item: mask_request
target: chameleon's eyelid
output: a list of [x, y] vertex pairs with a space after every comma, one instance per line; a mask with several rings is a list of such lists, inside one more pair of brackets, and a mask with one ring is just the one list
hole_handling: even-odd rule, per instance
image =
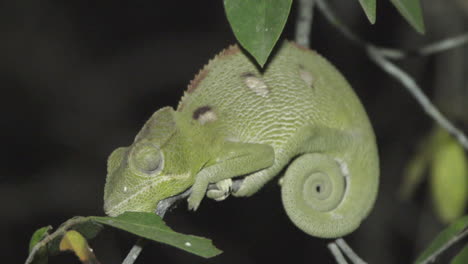
[[128, 156], [128, 163], [133, 172], [141, 176], [146, 177], [152, 177], [160, 173], [164, 167], [164, 154], [159, 146], [153, 143], [149, 142], [137, 142], [133, 147], [130, 152]]

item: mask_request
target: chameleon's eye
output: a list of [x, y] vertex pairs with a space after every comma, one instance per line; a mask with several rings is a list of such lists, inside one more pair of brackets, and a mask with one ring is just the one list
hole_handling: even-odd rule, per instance
[[137, 143], [133, 148], [129, 158], [130, 166], [142, 173], [149, 174], [154, 174], [162, 169], [163, 158], [161, 150], [156, 146], [150, 143]]

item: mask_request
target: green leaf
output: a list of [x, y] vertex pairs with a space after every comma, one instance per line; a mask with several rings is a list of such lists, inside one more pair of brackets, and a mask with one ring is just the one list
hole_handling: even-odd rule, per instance
[[[33, 247], [48, 235], [48, 231], [52, 230], [52, 226], [48, 225], [50, 226], [43, 227], [35, 231], [32, 236], [29, 245], [29, 252], [30, 254], [33, 248]], [[47, 264], [48, 262], [48, 255], [47, 248], [43, 247], [39, 249], [31, 263], [36, 264]]]
[[[81, 234], [88, 240], [92, 239], [102, 230], [103, 226], [99, 223], [93, 222], [89, 219], [85, 217], [75, 217], [67, 221], [77, 221], [73, 225], [69, 227], [69, 230], [76, 230]], [[47, 244], [49, 255], [58, 255], [61, 251], [59, 247], [62, 239], [63, 235], [61, 235], [56, 237], [51, 241]]]
[[430, 183], [433, 201], [435, 206], [436, 212], [440, 219], [445, 223], [449, 223], [458, 218], [463, 214], [466, 207], [468, 195], [468, 172], [464, 150], [460, 144], [444, 130], [440, 129], [441, 137], [445, 138], [434, 150], [431, 172]]
[[208, 258], [213, 257], [223, 252], [212, 245], [211, 240], [201, 237], [200, 237], [178, 233], [169, 228], [159, 216], [153, 213], [133, 212], [127, 212], [115, 217], [99, 217], [95, 216], [89, 218], [93, 221], [112, 226], [132, 233], [145, 238], [170, 245], [203, 257]]
[[262, 68], [267, 60], [285, 25], [291, 8], [292, 0], [224, 0], [224, 6], [227, 17], [235, 36], [239, 42], [256, 60]]
[[416, 31], [422, 34], [424, 34], [425, 30], [424, 22], [422, 14], [422, 8], [421, 10], [420, 0], [391, 0], [392, 4], [396, 7], [399, 12], [409, 23]]
[[47, 226], [40, 228], [34, 232], [30, 240], [29, 247], [29, 253], [30, 253], [34, 246], [48, 235], [48, 230], [49, 232], [52, 228], [52, 226], [48, 225], [50, 226]]
[[468, 263], [468, 244], [466, 244], [462, 250], [452, 259], [451, 264], [464, 264]]
[[367, 17], [371, 24], [374, 24], [376, 20], [376, 0], [359, 0], [360, 3]]
[[453, 242], [453, 238], [454, 239], [460, 238], [461, 233], [467, 230], [468, 226], [468, 215], [465, 215], [456, 221], [448, 227], [441, 232], [437, 236], [418, 258], [415, 262], [415, 264], [426, 263], [433, 254], [443, 249], [448, 243]]

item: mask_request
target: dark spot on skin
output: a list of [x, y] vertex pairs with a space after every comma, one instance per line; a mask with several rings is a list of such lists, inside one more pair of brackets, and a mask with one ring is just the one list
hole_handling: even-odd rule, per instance
[[202, 80], [206, 77], [208, 73], [208, 68], [207, 70], [205, 66], [198, 74], [197, 74], [193, 80], [189, 83], [187, 91], [188, 93], [192, 93], [199, 85]]
[[256, 77], [254, 73], [248, 72], [244, 72], [246, 73], [242, 73], [241, 76], [242, 78], [255, 77]]
[[304, 70], [305, 69], [303, 65], [301, 64], [298, 65], [298, 66], [300, 70]]
[[193, 119], [198, 120], [200, 116], [207, 112], [211, 111], [213, 109], [209, 106], [204, 106], [197, 108], [193, 113]]

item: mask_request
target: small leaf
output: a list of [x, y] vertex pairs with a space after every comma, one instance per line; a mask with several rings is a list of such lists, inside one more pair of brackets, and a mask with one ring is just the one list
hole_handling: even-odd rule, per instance
[[145, 238], [170, 245], [206, 258], [213, 257], [223, 252], [212, 245], [211, 240], [201, 237], [200, 237], [178, 233], [169, 228], [159, 216], [153, 213], [133, 212], [127, 212], [115, 217], [99, 217], [95, 216], [90, 218], [94, 221], [121, 229]]
[[468, 263], [468, 244], [466, 244], [462, 250], [451, 260], [451, 264], [464, 264]]
[[376, 0], [359, 0], [360, 3], [367, 17], [371, 24], [374, 24], [376, 20]]
[[92, 250], [89, 246], [85, 238], [78, 232], [74, 230], [70, 230], [65, 234], [61, 240], [59, 247], [61, 251], [69, 251], [67, 250], [73, 251], [78, 258], [79, 258], [82, 263], [99, 263], [96, 258]]
[[[72, 220], [80, 218], [81, 220], [77, 223], [70, 227], [68, 228], [71, 230], [75, 230], [81, 234], [84, 238], [88, 240], [92, 239], [101, 231], [103, 227], [101, 224], [94, 222], [89, 219], [85, 217], [74, 217]], [[48, 251], [50, 255], [55, 255], [61, 252], [59, 246], [61, 242], [63, 236], [59, 236], [54, 239], [48, 243]]]
[[239, 42], [256, 60], [261, 67], [265, 64], [286, 23], [291, 8], [292, 0], [224, 0], [224, 6], [227, 17], [235, 36]]
[[437, 236], [418, 258], [414, 264], [427, 263], [429, 257], [443, 248], [450, 241], [458, 236], [464, 231], [468, 228], [468, 215], [465, 215], [456, 221], [448, 227], [441, 232]]
[[399, 12], [409, 23], [416, 31], [422, 34], [424, 34], [425, 30], [424, 22], [422, 14], [422, 8], [421, 10], [420, 0], [391, 0], [392, 4], [396, 7]]
[[31, 238], [29, 246], [29, 253], [30, 253], [34, 246], [48, 235], [48, 230], [49, 232], [52, 228], [52, 226], [48, 225], [50, 226], [47, 226], [40, 228], [34, 232]]
[[441, 132], [446, 139], [435, 149], [431, 169], [430, 187], [431, 185], [432, 196], [437, 214], [443, 222], [448, 223], [460, 217], [464, 212], [467, 203], [468, 193], [468, 172], [465, 153], [461, 145], [452, 137], [446, 132], [440, 129]]
[[[48, 225], [50, 226], [43, 227], [35, 231], [32, 236], [30, 241], [29, 248], [29, 252], [30, 254], [34, 246], [42, 240], [48, 235], [48, 231], [52, 230], [52, 226]], [[34, 258], [31, 263], [34, 264], [47, 264], [48, 262], [48, 256], [47, 247], [41, 247], [37, 252], [34, 257]]]

